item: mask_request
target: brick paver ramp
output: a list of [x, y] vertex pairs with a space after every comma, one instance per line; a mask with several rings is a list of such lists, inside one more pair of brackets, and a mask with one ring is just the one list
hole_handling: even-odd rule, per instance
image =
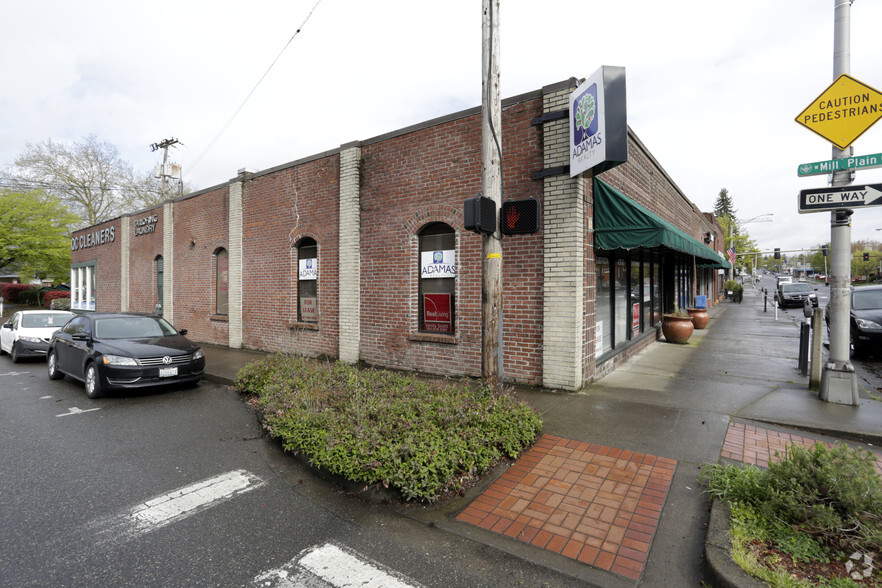
[[677, 463], [673, 460], [549, 435], [542, 435], [536, 444], [457, 516], [458, 520], [555, 552], [584, 563], [634, 579], [641, 576]]

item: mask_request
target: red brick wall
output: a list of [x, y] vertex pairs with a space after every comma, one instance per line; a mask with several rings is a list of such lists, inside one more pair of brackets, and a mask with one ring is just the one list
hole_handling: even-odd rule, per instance
[[[76, 249], [71, 251], [71, 264], [96, 262], [96, 309], [102, 311], [112, 311], [120, 309], [120, 261], [121, 219], [119, 218], [75, 232], [72, 236], [72, 243], [76, 239]], [[105, 242], [94, 241], [94, 234], [105, 230]], [[93, 243], [89, 245], [88, 236], [93, 235]], [[112, 230], [113, 240], [109, 240]]]
[[[166, 221], [162, 205], [130, 217], [123, 217], [123, 222], [129, 223], [130, 239], [129, 262], [130, 289], [129, 298], [129, 310], [137, 312], [153, 312], [157, 299], [156, 269], [155, 258], [163, 254], [163, 234]], [[136, 221], [157, 214], [158, 219], [152, 232], [136, 235]], [[164, 280], [171, 279], [166, 267]]]
[[[370, 364], [444, 374], [481, 375], [481, 236], [463, 230], [463, 201], [481, 192], [481, 115], [474, 114], [362, 147], [362, 238], [361, 357]], [[504, 370], [506, 379], [535, 383], [541, 381], [542, 283], [542, 233], [526, 236], [506, 237], [503, 244], [504, 334]], [[418, 232], [432, 222], [444, 222], [457, 232], [458, 276], [456, 286], [456, 321], [454, 338], [418, 333]], [[530, 125], [530, 120], [541, 113], [541, 99], [537, 98], [509, 105], [503, 112], [503, 198], [541, 197], [541, 184], [531, 180], [530, 174], [542, 169], [541, 137], [538, 128]]]
[[[243, 186], [243, 342], [246, 347], [311, 355], [338, 356], [338, 283], [341, 278], [338, 274], [339, 155], [335, 154], [246, 179]], [[317, 288], [319, 317], [317, 325], [297, 323], [297, 245], [305, 236], [314, 239], [318, 246], [318, 281]]]
[[216, 260], [215, 253], [220, 247], [229, 251], [228, 236], [229, 211], [228, 186], [223, 186], [191, 198], [174, 202], [174, 268], [174, 322], [176, 327], [189, 329], [188, 336], [194, 340], [221, 345], [228, 345], [228, 327], [227, 316], [216, 315]]

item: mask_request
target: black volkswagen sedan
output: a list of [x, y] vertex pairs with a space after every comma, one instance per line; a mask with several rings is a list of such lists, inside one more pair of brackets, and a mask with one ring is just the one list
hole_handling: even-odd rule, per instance
[[[851, 290], [850, 339], [851, 355], [860, 356], [867, 353], [879, 354], [882, 350], [882, 285], [856, 286]], [[830, 311], [829, 304], [824, 315], [829, 331]]]
[[97, 398], [110, 390], [154, 386], [175, 383], [197, 383], [203, 376], [205, 363], [202, 348], [185, 338], [186, 330], [177, 331], [169, 322], [158, 316], [136, 313], [91, 313], [77, 316], [54, 334], [50, 342], [47, 361], [49, 378], [55, 380], [67, 375], [84, 382], [88, 398]]

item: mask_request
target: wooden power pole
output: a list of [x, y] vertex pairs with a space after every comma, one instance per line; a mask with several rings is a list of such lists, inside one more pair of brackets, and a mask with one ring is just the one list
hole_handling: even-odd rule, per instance
[[[484, 197], [492, 199], [496, 210], [500, 209], [502, 200], [501, 143], [501, 116], [499, 54], [499, 0], [483, 0], [482, 39], [482, 192]], [[482, 376], [486, 384], [494, 390], [501, 390], [503, 378], [502, 307], [502, 254], [501, 235], [498, 222], [492, 234], [482, 234]]]

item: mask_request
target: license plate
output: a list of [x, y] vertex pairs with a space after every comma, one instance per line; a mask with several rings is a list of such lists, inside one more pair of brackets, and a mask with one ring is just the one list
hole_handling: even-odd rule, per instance
[[178, 375], [178, 367], [169, 367], [165, 368], [159, 368], [159, 377], [169, 377]]

